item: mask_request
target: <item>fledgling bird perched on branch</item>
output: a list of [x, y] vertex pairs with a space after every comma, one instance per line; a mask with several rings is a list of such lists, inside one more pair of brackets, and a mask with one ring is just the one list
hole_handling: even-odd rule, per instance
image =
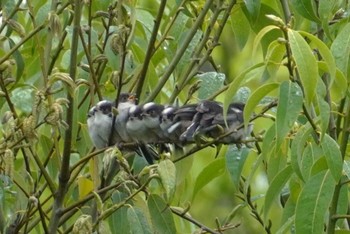
[[161, 122], [160, 126], [163, 131], [165, 135], [171, 142], [175, 143], [179, 143], [180, 141], [180, 136], [189, 126], [192, 122], [192, 120], [197, 111], [196, 112], [196, 108], [197, 104], [189, 104], [181, 107], [177, 107], [171, 106], [166, 108], [162, 111]]
[[[104, 148], [108, 146], [109, 137], [112, 131], [112, 123], [113, 115], [112, 111], [113, 103], [107, 100], [103, 100], [98, 102], [95, 106], [91, 108], [88, 114], [87, 124], [90, 137], [94, 146], [98, 149]], [[116, 143], [119, 137], [117, 133], [113, 130], [112, 143]]]
[[164, 111], [164, 106], [153, 102], [145, 103], [142, 107], [142, 115], [143, 121], [147, 129], [156, 135], [157, 137], [156, 141], [152, 143], [162, 141], [166, 140], [164, 139], [165, 135], [160, 126], [161, 122], [161, 116], [163, 109]]
[[218, 140], [217, 142], [226, 144], [235, 143], [240, 143], [252, 130], [252, 124], [249, 125], [246, 131], [241, 126], [243, 123], [243, 117], [244, 103], [232, 103], [229, 105], [225, 123], [222, 104], [214, 101], [204, 100], [195, 108], [197, 112], [193, 118], [192, 123], [180, 137], [181, 141], [193, 141], [197, 139], [202, 136], [214, 138], [218, 138], [224, 134], [232, 131], [232, 133]]

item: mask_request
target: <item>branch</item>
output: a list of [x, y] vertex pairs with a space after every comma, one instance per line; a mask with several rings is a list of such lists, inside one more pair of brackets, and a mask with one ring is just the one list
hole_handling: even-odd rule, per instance
[[[67, 110], [66, 117], [66, 122], [69, 127], [65, 131], [64, 146], [62, 158], [62, 163], [59, 175], [59, 184], [54, 199], [53, 207], [49, 227], [49, 233], [54, 234], [56, 233], [61, 215], [61, 211], [64, 199], [66, 194], [67, 188], [67, 184], [69, 180], [70, 174], [70, 169], [69, 167], [71, 150], [72, 140], [72, 133], [74, 122], [74, 111], [75, 107], [74, 96], [72, 96], [71, 92], [67, 92], [67, 98], [69, 102], [69, 106]], [[74, 0], [74, 10], [75, 14], [73, 23], [72, 46], [71, 50], [70, 67], [70, 76], [74, 81], [76, 77], [77, 67], [77, 60], [78, 46], [80, 26], [81, 12], [82, 8], [80, 0]]]
[[209, 233], [216, 234], [220, 234], [220, 232], [218, 232], [208, 227], [203, 224], [202, 224], [185, 213], [183, 213], [179, 211], [174, 208], [170, 207], [170, 209], [173, 213], [182, 218], [187, 220], [188, 221], [192, 223], [203, 230]]
[[153, 100], [154, 100], [170, 77], [176, 66], [182, 57], [188, 47], [188, 46], [202, 23], [213, 2], [212, 0], [207, 0], [201, 12], [194, 23], [194, 24], [184, 40], [184, 42], [182, 45], [176, 53], [173, 59], [170, 63], [168, 67], [168, 68], [160, 79], [157, 85], [145, 101], [145, 102], [149, 102]]
[[141, 72], [137, 74], [139, 74], [137, 78], [138, 82], [136, 90], [136, 97], [141, 97], [141, 94], [144, 82], [146, 78], [148, 67], [151, 60], [152, 55], [154, 54], [155, 44], [158, 32], [162, 18], [166, 4], [167, 0], [161, 0], [157, 16], [155, 20], [153, 29], [151, 37], [148, 46]]

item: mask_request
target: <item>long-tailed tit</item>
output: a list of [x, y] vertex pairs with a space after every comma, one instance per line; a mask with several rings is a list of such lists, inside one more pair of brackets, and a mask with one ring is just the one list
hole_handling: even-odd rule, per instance
[[[103, 100], [98, 102], [95, 106], [91, 108], [88, 114], [87, 124], [90, 137], [95, 147], [99, 149], [109, 146], [109, 139], [112, 129], [112, 122], [113, 116], [112, 111], [113, 103], [107, 100]], [[117, 133], [113, 130], [112, 143], [116, 143], [119, 137]]]

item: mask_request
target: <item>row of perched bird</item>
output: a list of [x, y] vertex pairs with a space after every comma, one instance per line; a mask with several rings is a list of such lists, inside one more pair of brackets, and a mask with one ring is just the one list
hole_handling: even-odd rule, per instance
[[[173, 143], [178, 145], [182, 145], [200, 141], [201, 138], [206, 137], [217, 139], [217, 143], [231, 144], [241, 142], [252, 130], [251, 123], [246, 129], [242, 128], [244, 103], [233, 103], [229, 105], [225, 120], [222, 103], [206, 100], [201, 101], [197, 104], [188, 104], [180, 107], [174, 106], [165, 106], [151, 102], [140, 105], [136, 104], [137, 100], [134, 95], [127, 93], [121, 93], [118, 100], [117, 111], [113, 111], [114, 103], [103, 99], [90, 109], [87, 121], [89, 134], [96, 148], [103, 148], [109, 146], [109, 141], [112, 145], [120, 143], [138, 143], [141, 145], [145, 145], [153, 143]], [[114, 118], [114, 112], [118, 112]], [[113, 125], [113, 118], [115, 121]]]

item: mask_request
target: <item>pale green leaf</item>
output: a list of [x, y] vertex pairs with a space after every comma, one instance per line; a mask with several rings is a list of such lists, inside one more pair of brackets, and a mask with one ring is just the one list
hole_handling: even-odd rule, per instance
[[301, 35], [297, 32], [292, 30], [288, 30], [288, 34], [290, 46], [292, 51], [293, 57], [295, 61], [301, 82], [303, 86], [304, 93], [307, 105], [310, 105], [313, 100], [314, 96], [316, 92], [317, 83], [319, 78], [318, 71], [318, 67], [316, 59], [311, 49], [307, 43]]
[[323, 171], [310, 178], [304, 186], [297, 203], [295, 217], [295, 226], [296, 234], [302, 234], [306, 233], [311, 234], [316, 234], [323, 233], [324, 227], [324, 220], [326, 215], [333, 196], [333, 194], [336, 183], [331, 174], [330, 171]]
[[151, 194], [148, 198], [148, 202], [147, 202], [150, 213], [151, 221], [152, 219], [153, 226], [155, 229], [155, 233], [159, 233], [170, 234], [176, 233], [175, 223], [174, 222], [173, 218], [172, 213], [169, 207], [161, 197], [155, 194]]
[[164, 159], [166, 160], [161, 161], [158, 166], [158, 172], [163, 186], [165, 190], [167, 195], [167, 199], [170, 201], [173, 197], [175, 191], [176, 181], [176, 169], [174, 163], [170, 160], [168, 159]]
[[226, 166], [228, 171], [231, 176], [231, 179], [236, 188], [238, 189], [242, 170], [243, 168], [248, 155], [249, 155], [250, 149], [245, 147], [246, 148], [237, 149], [236, 147], [230, 146], [227, 153], [226, 154], [225, 159], [226, 157]]
[[308, 19], [315, 22], [319, 23], [320, 21], [316, 13], [314, 8], [313, 1], [309, 0], [291, 0], [291, 3], [292, 5], [299, 14]]
[[215, 178], [221, 175], [225, 172], [225, 158], [217, 158], [217, 159], [213, 161], [208, 165], [204, 168], [198, 176], [195, 183], [192, 198], [193, 201], [197, 194], [203, 187], [209, 183]]
[[281, 84], [280, 88], [279, 99], [277, 110], [276, 121], [276, 148], [278, 149], [287, 134], [293, 126], [299, 114], [302, 109], [303, 99], [302, 91], [298, 85], [289, 81], [286, 81]]
[[338, 34], [331, 46], [331, 51], [335, 59], [337, 66], [344, 75], [346, 77], [348, 77], [349, 71], [349, 66], [350, 46], [350, 36], [349, 38], [350, 32], [350, 23], [348, 23]]
[[331, 173], [335, 180], [339, 180], [342, 174], [343, 163], [341, 154], [338, 143], [332, 138], [327, 134], [326, 134], [323, 139], [321, 143], [321, 146], [324, 152], [325, 157], [327, 161], [327, 163]]
[[244, 125], [247, 126], [248, 126], [249, 119], [253, 112], [255, 107], [258, 105], [262, 98], [264, 98], [267, 94], [276, 89], [279, 85], [278, 83], [269, 83], [264, 85], [263, 85], [254, 91], [250, 96], [246, 103], [244, 110]]
[[153, 233], [145, 215], [143, 211], [136, 207], [129, 207], [127, 211], [127, 216], [130, 226], [130, 233], [133, 234], [149, 234]]
[[291, 166], [287, 166], [287, 167], [280, 171], [271, 182], [266, 193], [264, 207], [264, 214], [265, 220], [266, 220], [269, 213], [271, 207], [273, 203], [281, 192], [284, 186], [285, 186], [293, 172], [293, 170]]
[[272, 25], [270, 25], [265, 27], [261, 30], [259, 32], [255, 37], [253, 45], [252, 53], [252, 57], [254, 57], [257, 52], [257, 50], [260, 44], [263, 37], [269, 32], [273, 30], [280, 30], [280, 28], [276, 26]]

